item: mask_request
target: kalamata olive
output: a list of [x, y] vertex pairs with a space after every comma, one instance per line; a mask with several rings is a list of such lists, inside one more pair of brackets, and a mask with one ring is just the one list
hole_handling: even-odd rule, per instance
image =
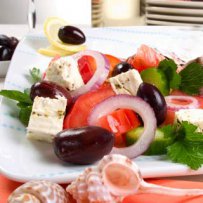
[[112, 73], [112, 76], [115, 76], [124, 72], [126, 72], [131, 69], [133, 69], [132, 65], [128, 64], [130, 63], [124, 62], [120, 62], [122, 63], [117, 64], [114, 69]]
[[4, 35], [1, 34], [0, 37], [0, 46], [7, 46], [8, 47], [10, 43], [10, 38], [8, 36]]
[[85, 42], [86, 38], [84, 34], [80, 29], [73, 26], [64, 26], [59, 29], [58, 36], [61, 41], [65, 43], [77, 45], [81, 44]]
[[11, 60], [13, 53], [13, 52], [10, 48], [2, 46], [1, 48], [0, 46], [0, 61], [4, 61]]
[[10, 48], [14, 50], [19, 42], [19, 40], [18, 39], [14, 37], [10, 37], [9, 46]]
[[157, 122], [157, 125], [159, 125], [165, 120], [167, 111], [166, 101], [165, 101], [164, 97], [161, 93], [158, 88], [153, 85], [152, 85], [148, 83], [142, 83], [139, 87], [138, 89], [137, 96], [141, 97], [144, 100], [148, 103], [150, 104], [150, 105], [153, 109], [154, 110]]
[[67, 106], [71, 105], [72, 101], [72, 99], [68, 90], [61, 86], [52, 82], [48, 81], [40, 81], [42, 82], [38, 82], [32, 85], [30, 93], [31, 100], [32, 99], [33, 101], [36, 96], [43, 97], [58, 98], [55, 96], [62, 96], [66, 98], [67, 98]]
[[69, 129], [59, 132], [55, 137], [53, 143], [55, 153], [59, 159], [65, 162], [76, 164], [90, 164], [100, 159], [111, 151], [114, 144], [114, 136], [112, 133], [105, 129], [100, 127], [94, 126], [85, 126], [87, 127]]

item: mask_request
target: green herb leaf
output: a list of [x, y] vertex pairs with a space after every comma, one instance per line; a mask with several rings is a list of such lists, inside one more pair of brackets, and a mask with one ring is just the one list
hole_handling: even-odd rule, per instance
[[32, 106], [26, 106], [28, 107], [24, 107], [20, 109], [19, 116], [20, 121], [25, 125], [28, 126], [29, 120], [31, 114], [32, 108]]
[[177, 74], [176, 69], [177, 71], [177, 66], [175, 62], [171, 59], [166, 59], [162, 61], [159, 64], [158, 68], [162, 70], [165, 74], [166, 78], [167, 78], [169, 87], [173, 89], [178, 89], [179, 86], [181, 82], [181, 78], [179, 74]]
[[176, 138], [175, 131], [175, 126], [169, 125], [167, 125], [160, 128], [160, 130], [164, 133], [164, 137], [167, 138], [169, 138], [173, 140]]
[[42, 76], [40, 71], [41, 70], [35, 67], [34, 68], [33, 67], [31, 71], [30, 69], [30, 74], [34, 83], [37, 82], [41, 81]]
[[203, 87], [203, 69], [202, 65], [201, 65], [197, 63], [191, 63], [186, 67], [179, 73], [181, 77], [181, 83], [179, 89], [185, 92], [185, 93], [192, 94], [199, 94], [200, 88]]
[[19, 102], [27, 103], [28, 104], [32, 104], [32, 99], [31, 101], [30, 96], [24, 93], [17, 90], [2, 90], [0, 91], [0, 95], [1, 95], [10, 99], [15, 100]]
[[170, 137], [174, 139], [173, 144], [167, 147], [167, 154], [168, 158], [172, 160], [174, 162], [180, 163], [188, 165], [191, 169], [197, 170], [203, 163], [203, 133], [201, 132], [197, 132], [197, 126], [194, 125], [186, 121], [181, 122], [183, 123], [177, 123], [176, 125], [163, 127], [162, 129], [166, 137]]
[[24, 93], [30, 96], [30, 93], [31, 89], [30, 88], [26, 88], [25, 90], [24, 88]]
[[170, 159], [175, 162], [184, 164], [188, 165], [191, 169], [198, 170], [196, 169], [200, 168], [203, 163], [203, 143], [196, 142], [182, 141], [178, 141], [176, 142], [167, 148], [167, 154]]

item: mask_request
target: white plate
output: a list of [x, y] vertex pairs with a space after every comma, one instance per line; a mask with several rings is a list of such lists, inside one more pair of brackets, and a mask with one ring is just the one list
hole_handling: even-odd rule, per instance
[[[18, 113], [15, 102], [3, 98], [1, 106], [0, 117], [0, 172], [12, 179], [22, 182], [35, 179], [45, 179], [54, 181], [59, 183], [70, 182], [80, 174], [86, 166], [74, 166], [60, 162], [55, 156], [51, 145], [49, 144], [27, 140], [25, 136], [26, 132], [25, 128], [19, 121], [17, 117]], [[82, 29], [86, 33], [88, 49], [100, 51], [104, 53], [112, 54], [118, 57], [125, 58], [135, 53], [137, 48], [143, 43], [159, 49], [165, 49], [176, 52], [179, 57], [189, 60], [202, 54], [203, 52], [203, 37], [201, 31], [190, 31], [191, 28], [181, 28], [182, 30], [172, 27], [149, 27], [114, 28], [92, 29]], [[5, 88], [22, 90], [31, 86], [26, 76], [31, 68], [35, 66], [39, 68], [44, 72], [51, 58], [40, 55], [36, 51], [38, 48], [47, 46], [48, 43], [45, 37], [40, 34], [31, 34], [27, 36], [20, 43], [15, 52], [9, 68], [5, 83]], [[197, 171], [193, 171], [189, 169], [184, 165], [172, 163], [168, 161], [162, 156], [158, 156], [150, 157], [142, 156], [135, 160], [139, 166], [144, 177], [152, 177], [175, 176], [197, 174], [203, 174], [203, 168]]]
[[10, 63], [10, 61], [0, 61], [0, 77], [5, 77], [6, 74]]
[[165, 20], [169, 21], [180, 22], [180, 21], [188, 23], [188, 22], [193, 23], [202, 23], [203, 25], [203, 17], [197, 17], [199, 16], [194, 17], [188, 16], [181, 16], [171, 15], [167, 15], [155, 14], [147, 13], [146, 16], [147, 19]]
[[156, 13], [172, 14], [184, 15], [188, 16], [187, 15], [199, 16], [203, 16], [203, 9], [191, 9], [173, 8], [157, 7], [155, 7], [147, 6], [146, 9], [147, 12]]
[[203, 2], [195, 2], [175, 0], [146, 0], [146, 3], [152, 5], [165, 6], [169, 6], [184, 7], [189, 7], [189, 8], [193, 7], [196, 8], [194, 7], [199, 8], [203, 8]]

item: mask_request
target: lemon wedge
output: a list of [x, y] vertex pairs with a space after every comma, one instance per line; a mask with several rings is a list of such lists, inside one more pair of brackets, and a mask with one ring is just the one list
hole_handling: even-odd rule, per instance
[[58, 55], [63, 56], [71, 55], [75, 53], [75, 52], [66, 51], [61, 49], [59, 49], [51, 45], [52, 46], [50, 46], [46, 48], [40, 48], [38, 51], [38, 53], [51, 57], [54, 57]]
[[59, 28], [63, 26], [68, 25], [68, 23], [64, 20], [60, 18], [56, 17], [51, 17], [47, 18], [44, 24], [44, 32], [50, 44], [55, 47], [59, 49], [61, 49], [70, 52], [78, 52], [83, 50], [87, 47], [84, 45], [73, 45], [64, 43], [58, 38], [58, 34]]

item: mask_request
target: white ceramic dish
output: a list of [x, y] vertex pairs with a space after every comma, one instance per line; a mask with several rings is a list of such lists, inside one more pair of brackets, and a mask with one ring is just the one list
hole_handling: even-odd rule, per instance
[[203, 8], [201, 9], [196, 9], [192, 8], [194, 9], [188, 8], [174, 8], [162, 7], [150, 6], [146, 6], [146, 10], [149, 14], [150, 12], [153, 13], [157, 13], [157, 14], [159, 13], [179, 15], [190, 15], [192, 14], [194, 16], [203, 16]]
[[197, 17], [185, 16], [169, 15], [154, 14], [148, 13], [146, 15], [147, 20], [148, 19], [163, 20], [171, 21], [175, 21], [175, 22], [177, 21], [187, 23], [202, 23], [203, 25], [203, 17], [195, 16]]
[[[12, 179], [22, 182], [35, 179], [45, 179], [54, 181], [59, 183], [70, 182], [80, 174], [84, 170], [86, 166], [74, 166], [60, 162], [55, 156], [51, 145], [49, 144], [27, 140], [25, 136], [26, 130], [24, 126], [18, 121], [18, 111], [14, 102], [6, 99], [2, 99], [0, 114], [0, 172]], [[171, 27], [149, 27], [114, 28], [92, 29], [83, 29], [87, 38], [87, 44], [89, 49], [101, 51], [104, 53], [112, 54], [118, 57], [124, 58], [134, 54], [139, 46], [144, 43], [159, 49], [165, 49], [173, 51], [183, 58], [189, 60], [203, 53], [203, 37], [200, 31], [190, 31], [190, 28], [183, 28], [179, 29]], [[27, 75], [30, 69], [34, 66], [39, 68], [44, 72], [51, 58], [40, 55], [36, 52], [38, 48], [47, 46], [48, 43], [45, 37], [40, 34], [31, 34], [27, 36], [20, 43], [15, 52], [9, 68], [5, 83], [5, 88], [23, 90], [31, 85], [27, 79]], [[134, 161], [139, 165], [143, 177], [155, 177], [174, 176], [198, 174], [203, 174], [203, 167], [197, 171], [193, 171], [184, 165], [172, 163], [166, 160], [164, 156], [153, 156], [151, 157], [141, 156]]]
[[0, 61], [0, 77], [5, 77], [6, 74], [10, 63], [10, 61]]
[[150, 5], [166, 6], [184, 7], [192, 8], [190, 7], [199, 8], [203, 8], [203, 2], [197, 2], [199, 1], [195, 2], [188, 1], [168, 0], [146, 0], [146, 3]]

